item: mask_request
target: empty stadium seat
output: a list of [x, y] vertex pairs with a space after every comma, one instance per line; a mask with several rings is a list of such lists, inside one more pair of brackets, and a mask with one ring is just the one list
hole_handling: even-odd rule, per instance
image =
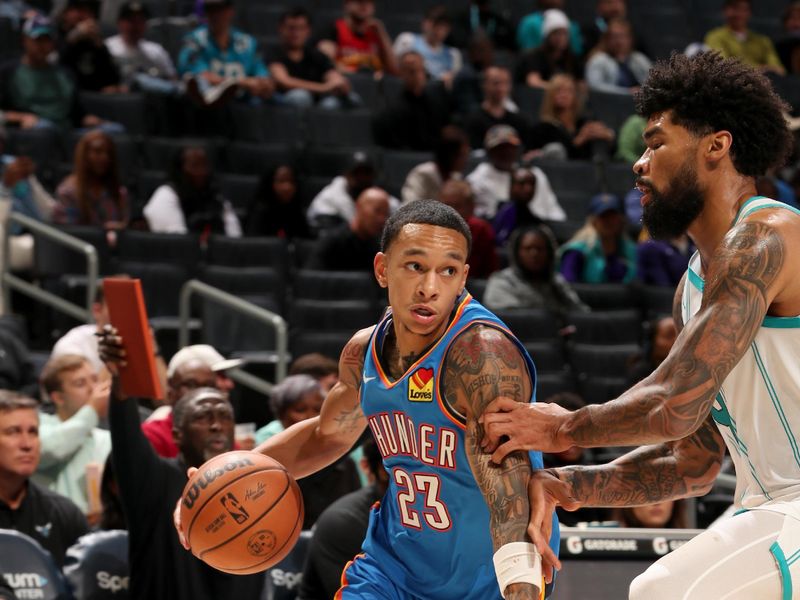
[[305, 172], [313, 174], [317, 177], [327, 177], [329, 182], [331, 178], [343, 174], [353, 161], [353, 155], [357, 152], [363, 152], [372, 159], [376, 166], [380, 164], [381, 153], [377, 148], [359, 147], [338, 148], [326, 147], [311, 147], [306, 150], [303, 161]]
[[63, 577], [49, 553], [37, 541], [22, 533], [12, 530], [0, 529], [0, 572], [19, 598], [35, 598], [39, 600], [71, 600], [72, 596]]
[[296, 145], [303, 141], [303, 123], [301, 110], [293, 107], [278, 107], [270, 105], [259, 105], [255, 106], [237, 103], [230, 106], [234, 124], [234, 138], [245, 141], [262, 142], [274, 144], [278, 143]]
[[304, 330], [292, 332], [290, 339], [290, 348], [292, 356], [297, 357], [305, 354], [317, 352], [338, 361], [340, 357], [342, 350], [355, 332], [320, 332]]
[[332, 146], [370, 146], [373, 142], [371, 123], [372, 119], [371, 111], [363, 109], [340, 111], [334, 111], [322, 109], [309, 109], [308, 114], [308, 122], [309, 144], [325, 147]]
[[151, 319], [151, 322], [156, 329], [163, 325], [171, 329], [177, 324], [171, 319], [178, 315], [180, 293], [183, 285], [190, 279], [189, 272], [181, 264], [170, 264], [151, 262], [127, 261], [119, 261], [119, 270], [135, 278], [141, 279], [143, 291], [147, 308], [148, 317], [169, 317], [170, 319], [158, 322]]
[[536, 398], [539, 400], [545, 400], [554, 394], [566, 392], [575, 392], [577, 388], [571, 373], [565, 371], [560, 373], [546, 373], [537, 375], [537, 383]]
[[244, 174], [261, 175], [270, 171], [280, 165], [287, 164], [294, 165], [298, 158], [292, 146], [285, 144], [272, 144], [245, 142], [233, 142], [228, 145], [225, 151], [227, 170], [236, 173]]
[[551, 230], [555, 236], [558, 243], [562, 244], [569, 240], [585, 223], [585, 219], [578, 220], [553, 221], [545, 221], [545, 223]]
[[383, 180], [387, 187], [393, 190], [401, 190], [408, 174], [413, 168], [422, 163], [433, 160], [433, 155], [429, 152], [421, 152], [390, 150], [386, 149], [382, 153]]
[[482, 302], [483, 297], [488, 283], [488, 279], [469, 278], [466, 285], [466, 288], [469, 292], [478, 302]]
[[589, 94], [588, 108], [595, 117], [610, 127], [615, 131], [618, 131], [623, 122], [630, 116], [636, 112], [632, 95], [628, 94], [621, 94], [602, 92], [595, 90], [591, 90]]
[[213, 141], [208, 138], [168, 138], [148, 137], [143, 141], [142, 153], [145, 167], [151, 169], [169, 171], [179, 151], [187, 147], [201, 147], [205, 149], [211, 164], [215, 166], [219, 164], [218, 150]]
[[295, 299], [328, 300], [366, 300], [375, 301], [379, 296], [380, 290], [372, 273], [345, 271], [323, 271], [300, 269], [295, 274], [293, 285], [293, 294]]
[[379, 82], [376, 80], [374, 75], [370, 73], [355, 73], [346, 75], [350, 81], [352, 90], [361, 98], [365, 107], [374, 111], [382, 108], [384, 104]]
[[[87, 262], [84, 254], [42, 236], [34, 233], [34, 273], [40, 279], [58, 278], [68, 274], [87, 274]], [[110, 252], [107, 242], [105, 230], [100, 227], [86, 226], [60, 226], [59, 230], [90, 244], [97, 250], [99, 263], [100, 273], [107, 273], [110, 266]]]
[[37, 166], [37, 175], [44, 180], [52, 179], [52, 171], [55, 165], [66, 158], [64, 152], [61, 138], [57, 132], [49, 129], [10, 129], [7, 134], [5, 153], [16, 156], [26, 156], [32, 158]]
[[219, 173], [216, 178], [217, 183], [223, 196], [232, 203], [235, 210], [246, 210], [248, 206], [254, 199], [261, 179], [255, 175], [231, 173]]
[[210, 285], [242, 298], [253, 302], [274, 312], [282, 313], [286, 295], [286, 282], [284, 276], [284, 265], [280, 264], [275, 268], [263, 266], [232, 266], [206, 265], [198, 275], [199, 279]]
[[580, 377], [593, 376], [621, 377], [626, 378], [630, 361], [641, 350], [637, 344], [613, 344], [615, 345], [592, 343], [574, 343], [567, 346], [568, 359], [573, 371]]
[[68, 550], [64, 570], [65, 575], [75, 593], [75, 597], [84, 600], [125, 600], [129, 597], [128, 531], [120, 530], [94, 532], [83, 536]]
[[537, 374], [562, 373], [567, 366], [565, 358], [562, 344], [551, 341], [545, 341], [543, 342], [528, 342], [524, 344], [525, 348], [528, 352], [532, 359], [536, 368]]
[[606, 165], [603, 173], [604, 181], [603, 187], [607, 192], [615, 194], [623, 198], [634, 186], [636, 177], [630, 165], [625, 163], [611, 163]]
[[589, 376], [584, 379], [579, 379], [577, 389], [579, 394], [587, 404], [600, 404], [616, 398], [628, 388], [627, 382], [627, 378], [623, 376], [610, 377], [606, 376]]
[[598, 186], [596, 166], [588, 161], [542, 161], [535, 162], [546, 174], [554, 191], [557, 195], [563, 192], [569, 192], [584, 193], [590, 196], [598, 191]]
[[619, 310], [636, 308], [638, 305], [637, 299], [634, 289], [630, 286], [626, 284], [602, 283], [575, 283], [571, 285], [582, 301], [588, 305], [592, 310]]
[[509, 309], [493, 311], [503, 321], [519, 340], [525, 343], [536, 341], [559, 339], [559, 322], [554, 314], [544, 309]]
[[144, 134], [148, 132], [146, 103], [144, 95], [135, 93], [127, 94], [106, 94], [98, 92], [80, 92], [80, 103], [86, 112], [110, 121], [122, 124], [128, 134]]
[[166, 184], [169, 180], [169, 176], [167, 172], [159, 170], [143, 170], [138, 173], [138, 177], [136, 185], [136, 196], [144, 207], [156, 189], [162, 185]]
[[567, 320], [570, 324], [575, 326], [575, 331], [571, 339], [576, 342], [605, 345], [628, 344], [638, 344], [641, 338], [642, 329], [640, 315], [637, 309], [620, 310], [584, 313], [572, 312], [567, 316]]
[[591, 194], [586, 191], [562, 191], [557, 194], [558, 202], [566, 214], [568, 219], [572, 221], [581, 223], [585, 221], [587, 214], [587, 210]]
[[208, 239], [207, 254], [207, 262], [212, 265], [217, 265], [233, 267], [271, 267], [284, 276], [289, 268], [289, 248], [285, 239], [277, 237], [257, 237], [231, 238], [220, 235], [213, 235]]
[[192, 274], [198, 269], [201, 258], [201, 248], [198, 235], [189, 234], [178, 234], [152, 233], [133, 230], [124, 230], [119, 233], [117, 241], [117, 253], [121, 261], [136, 261], [156, 263], [164, 263], [180, 265], [187, 273]]
[[651, 319], [661, 315], [671, 315], [673, 302], [675, 293], [674, 289], [670, 287], [650, 286], [643, 286], [640, 293], [643, 310], [647, 319]]
[[320, 332], [329, 331], [355, 332], [360, 329], [374, 324], [379, 316], [377, 307], [373, 301], [360, 299], [346, 300], [319, 300], [299, 298], [294, 298], [289, 308], [290, 316], [289, 320], [293, 327], [299, 330], [308, 330]]
[[544, 98], [544, 89], [538, 88], [533, 88], [526, 85], [519, 84], [514, 87], [512, 96], [518, 107], [521, 112], [538, 121], [542, 103]]

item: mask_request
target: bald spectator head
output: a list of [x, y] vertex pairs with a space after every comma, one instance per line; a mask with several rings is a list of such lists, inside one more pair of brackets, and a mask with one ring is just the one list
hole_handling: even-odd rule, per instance
[[379, 187], [371, 187], [362, 192], [357, 199], [355, 216], [350, 224], [350, 228], [357, 237], [364, 239], [375, 238], [380, 235], [388, 218], [390, 209], [389, 195]]
[[485, 69], [483, 87], [485, 101], [491, 105], [496, 106], [504, 104], [509, 97], [511, 92], [511, 73], [507, 68], [495, 66], [491, 66]]
[[466, 220], [473, 216], [475, 203], [473, 190], [468, 182], [461, 180], [449, 180], [442, 187], [439, 194], [439, 200], [457, 211], [462, 218]]
[[424, 90], [427, 80], [423, 56], [413, 50], [402, 55], [399, 62], [399, 77], [403, 82], [405, 90], [415, 96], [421, 96]]

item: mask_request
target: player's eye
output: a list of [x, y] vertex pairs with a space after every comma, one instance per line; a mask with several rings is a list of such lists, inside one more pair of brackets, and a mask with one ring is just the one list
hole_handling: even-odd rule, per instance
[[419, 263], [413, 262], [411, 262], [406, 264], [406, 268], [412, 271], [420, 271], [422, 267]]
[[453, 267], [446, 267], [443, 271], [444, 275], [452, 276], [456, 274], [457, 270]]

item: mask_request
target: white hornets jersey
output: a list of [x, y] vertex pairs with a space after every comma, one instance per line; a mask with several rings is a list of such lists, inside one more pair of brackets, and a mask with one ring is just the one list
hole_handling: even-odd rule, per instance
[[[745, 509], [762, 508], [800, 516], [800, 502], [784, 503], [800, 500], [800, 317], [773, 317], [767, 316], [748, 350], [724, 381], [712, 408], [712, 415], [725, 441], [734, 462], [737, 476], [736, 506]], [[682, 300], [682, 318], [686, 324], [700, 308], [704, 286], [699, 253], [695, 253], [689, 264]], [[739, 211], [735, 223], [758, 210], [780, 208], [800, 212], [792, 207], [758, 195], [747, 200]]]

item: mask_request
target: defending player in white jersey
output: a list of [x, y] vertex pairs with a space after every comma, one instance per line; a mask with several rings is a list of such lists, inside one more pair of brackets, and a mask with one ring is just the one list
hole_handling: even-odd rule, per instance
[[653, 68], [637, 99], [639, 112], [649, 120], [643, 136], [648, 147], [634, 167], [642, 197], [644, 224], [654, 237], [669, 239], [687, 231], [699, 250], [676, 293], [674, 316], [682, 330], [668, 357], [654, 373], [615, 400], [570, 412], [551, 404], [524, 405], [499, 399], [484, 412], [485, 450], [494, 452], [495, 461], [520, 447], [554, 453], [572, 447], [643, 446], [607, 465], [539, 471], [528, 486], [536, 510], [530, 525], [538, 540], [546, 539], [548, 515], [538, 498], [569, 507], [638, 505], [707, 493], [716, 478], [726, 443], [736, 464], [738, 488], [735, 501], [740, 511], [654, 564], [631, 584], [631, 599], [788, 599], [800, 596], [800, 324], [800, 210], [756, 195], [755, 178], [783, 162], [793, 142], [782, 113], [787, 109], [762, 73], [735, 60], [704, 52], [692, 58], [677, 55]]

